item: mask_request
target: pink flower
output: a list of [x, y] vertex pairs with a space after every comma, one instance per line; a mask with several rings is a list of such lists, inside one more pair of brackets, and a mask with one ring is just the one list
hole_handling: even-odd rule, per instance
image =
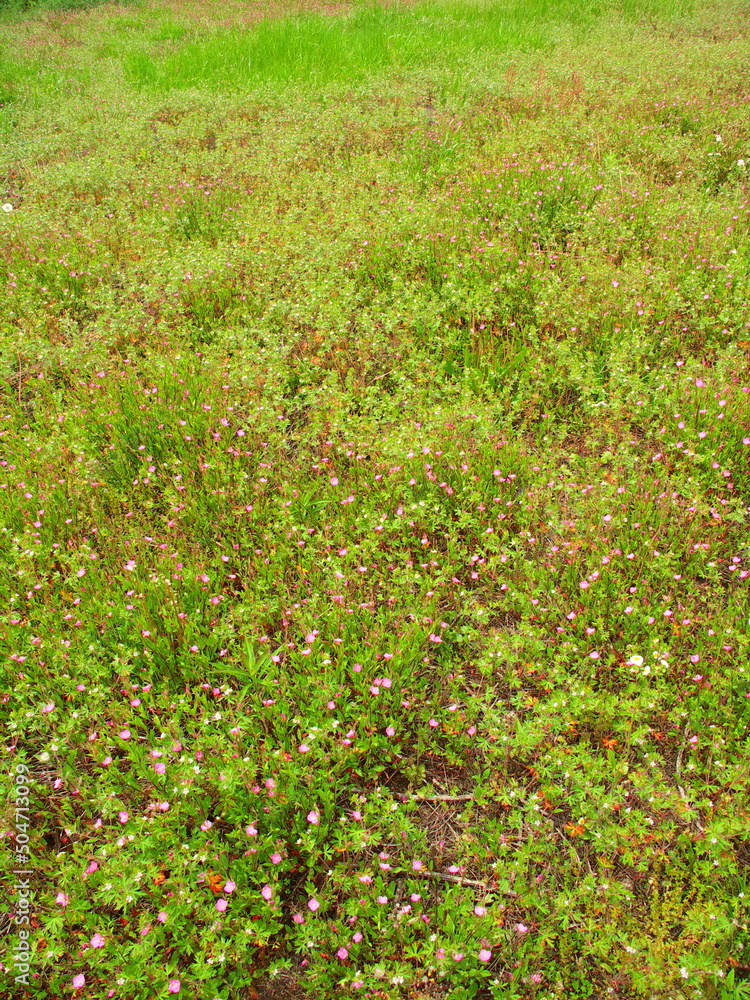
[[331, 485], [336, 486], [338, 485], [339, 481], [337, 477], [330, 477], [330, 481]]
[[70, 899], [68, 895], [62, 892], [59, 892], [56, 897], [55, 902], [65, 908], [69, 903]]
[[105, 938], [98, 932], [91, 938], [90, 943], [91, 947], [96, 949], [99, 948], [103, 948], [105, 944]]
[[395, 734], [395, 730], [393, 726], [388, 726], [385, 731], [386, 733], [389, 737], [393, 737]]
[[347, 959], [348, 955], [348, 950], [342, 946], [337, 950], [336, 955], [342, 961]]
[[293, 922], [296, 924], [300, 924], [304, 923], [304, 916], [300, 913], [295, 913], [292, 917]]
[[158, 774], [163, 775], [166, 770], [166, 765], [162, 762], [157, 762], [153, 765], [154, 771]]
[[128, 571], [132, 571], [135, 570], [137, 563], [131, 560], [124, 564], [124, 569]]
[[55, 708], [54, 703], [48, 703], [41, 707], [41, 713], [46, 714], [51, 713]]
[[85, 984], [85, 974], [79, 974], [74, 977], [72, 981], [72, 985], [74, 989], [78, 989], [82, 988]]
[[480, 917], [485, 915], [487, 911], [485, 907], [480, 905], [475, 906], [473, 911], [475, 915], [480, 916]]
[[265, 885], [261, 890], [261, 895], [266, 901], [270, 901], [272, 899], [273, 893], [272, 889], [270, 885]]
[[245, 828], [246, 835], [251, 836], [257, 836], [258, 832], [256, 827], [252, 823]]
[[76, 574], [79, 578], [84, 576], [86, 572], [86, 570], [82, 568], [81, 568], [77, 570]]
[[414, 871], [418, 871], [422, 870], [424, 866], [422, 861], [416, 859], [412, 861], [412, 868]]
[[167, 915], [166, 911], [160, 911], [156, 918], [159, 923], [165, 924], [167, 920]]
[[698, 654], [695, 654], [691, 655], [690, 660], [693, 663], [698, 663], [700, 660], [700, 655]]
[[180, 980], [176, 979], [173, 979], [169, 981], [167, 989], [169, 993], [175, 994], [180, 992], [181, 986]]
[[87, 867], [84, 874], [88, 875], [97, 871], [99, 867], [99, 863], [94, 860], [92, 860]]
[[515, 930], [520, 934], [524, 934], [528, 932], [528, 927], [522, 923], [515, 924]]
[[485, 962], [489, 962], [492, 956], [490, 951], [486, 949], [483, 949], [479, 951], [478, 957], [480, 961]]
[[314, 811], [310, 811], [307, 815], [307, 819], [310, 824], [315, 825], [319, 825], [319, 814]]
[[271, 862], [274, 864], [278, 864], [282, 862], [282, 857], [279, 853], [275, 852], [270, 857]]
[[229, 894], [233, 892], [236, 888], [236, 884], [231, 880], [227, 880], [224, 886], [224, 892]]
[[435, 728], [439, 726], [439, 724], [437, 720], [433, 718], [431, 718], [428, 723], [430, 727]]
[[217, 911], [222, 912], [226, 910], [228, 905], [227, 901], [222, 898], [216, 901], [215, 907]]
[[309, 752], [310, 747], [305, 744], [301, 744], [298, 748], [299, 753], [305, 753]]
[[318, 910], [321, 904], [315, 898], [311, 898], [308, 902], [307, 906], [312, 913]]
[[129, 730], [128, 729], [124, 729], [118, 734], [120, 738], [124, 740], [128, 740], [130, 738], [131, 734]]
[[118, 812], [118, 818], [122, 825], [128, 821], [129, 815], [125, 810]]
[[386, 896], [382, 896], [382, 895], [377, 897], [377, 902], [382, 905], [384, 905], [388, 903], [388, 897]]

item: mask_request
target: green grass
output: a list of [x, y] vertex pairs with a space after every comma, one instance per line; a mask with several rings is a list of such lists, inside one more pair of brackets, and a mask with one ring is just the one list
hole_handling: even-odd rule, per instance
[[[748, 902], [750, 383], [750, 139], [746, 72], [750, 43], [741, 6], [723, 0], [713, 5], [439, 4], [348, 10], [131, 6], [7, 17], [0, 29], [0, 635], [6, 843], [2, 997], [151, 1000], [177, 994], [191, 1000], [338, 997], [552, 1000], [590, 997], [737, 1000], [750, 994]], [[28, 909], [14, 869], [31, 870]], [[29, 981], [12, 949], [29, 942]]]
[[[222, 29], [177, 46], [176, 50], [156, 58], [148, 49], [131, 54], [125, 64], [130, 81], [164, 91], [206, 85], [230, 90], [264, 85], [306, 82], [318, 86], [337, 82], [358, 83], [371, 74], [387, 71], [412, 72], [415, 68], [439, 65], [456, 75], [478, 54], [493, 57], [509, 51], [528, 52], [551, 46], [554, 27], [562, 23], [583, 31], [606, 11], [600, 3], [577, 0], [510, 3], [493, 1], [484, 3], [430, 2], [406, 6], [373, 4], [354, 7], [351, 12], [335, 17], [307, 12], [295, 17], [264, 20], [250, 30]], [[669, 0], [657, 0], [643, 4], [626, 4], [620, 9], [630, 15], [679, 16], [689, 10], [689, 5]]]

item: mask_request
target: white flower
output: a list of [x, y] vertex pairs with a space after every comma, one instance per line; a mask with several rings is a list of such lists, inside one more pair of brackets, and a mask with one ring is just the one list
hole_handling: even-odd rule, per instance
[[13, 205], [9, 203], [6, 203], [2, 205], [2, 210], [7, 213], [9, 213], [13, 211]]
[[638, 655], [633, 655], [626, 663], [630, 666], [642, 666], [644, 662], [643, 656]]
[[743, 159], [737, 159], [736, 164], [740, 169], [744, 169], [745, 165], [745, 160]]
[[680, 973], [680, 974], [683, 979], [687, 979], [689, 977], [689, 973], [687, 969], [683, 967], [679, 969]]
[[722, 139], [721, 135], [717, 135], [719, 134], [715, 135], [715, 141], [720, 143], [721, 141], [722, 143]]

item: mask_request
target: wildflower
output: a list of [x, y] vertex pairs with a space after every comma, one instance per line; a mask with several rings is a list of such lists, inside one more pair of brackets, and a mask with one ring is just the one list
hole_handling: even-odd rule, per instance
[[273, 893], [272, 889], [270, 885], [265, 885], [261, 890], [261, 895], [266, 901], [270, 901], [272, 899]]
[[177, 979], [173, 979], [169, 981], [167, 989], [169, 993], [175, 994], [180, 992], [181, 987], [181, 981]]
[[311, 912], [314, 912], [318, 910], [321, 904], [315, 898], [311, 898], [307, 905]]
[[223, 898], [216, 901], [215, 907], [217, 911], [222, 912], [226, 910], [228, 905], [227, 901]]
[[59, 892], [56, 897], [55, 902], [64, 907], [68, 905], [71, 898], [66, 894], [62, 892]]
[[[79, 974], [74, 977], [72, 981], [72, 985], [74, 989], [78, 989], [82, 988], [85, 984], [85, 974]], [[5, 206], [2, 207], [5, 209]]]
[[486, 949], [480, 949], [478, 956], [479, 960], [483, 962], [489, 962], [492, 956], [490, 951]]
[[312, 810], [307, 814], [307, 821], [312, 825], [319, 825], [319, 814]]
[[336, 955], [342, 961], [348, 958], [348, 950], [342, 946], [337, 950]]
[[96, 949], [104, 947], [105, 941], [104, 937], [99, 933], [97, 931], [91, 939], [90, 942], [91, 947]]
[[643, 657], [638, 655], [632, 655], [630, 659], [626, 661], [626, 665], [639, 667], [643, 665], [644, 661]]

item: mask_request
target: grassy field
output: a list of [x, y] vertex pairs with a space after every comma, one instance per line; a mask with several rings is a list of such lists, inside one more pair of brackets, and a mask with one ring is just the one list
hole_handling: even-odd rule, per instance
[[737, 1000], [750, 997], [750, 660], [750, 9], [732, 1], [446, 0], [376, 7], [171, 2], [65, 10], [0, 4], [0, 628], [6, 897], [0, 910], [2, 997], [227, 1000], [329, 998]]

